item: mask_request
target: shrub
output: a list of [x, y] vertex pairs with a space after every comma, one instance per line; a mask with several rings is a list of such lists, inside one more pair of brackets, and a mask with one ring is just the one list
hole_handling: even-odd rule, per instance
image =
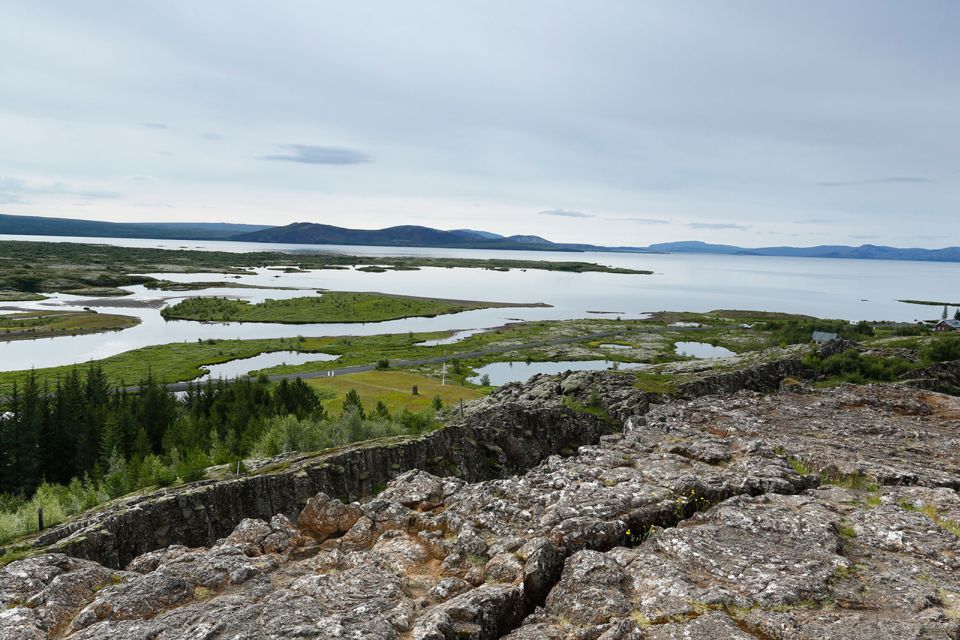
[[960, 359], [960, 336], [947, 336], [937, 338], [930, 342], [921, 349], [921, 356], [925, 361], [932, 362], [942, 362]]

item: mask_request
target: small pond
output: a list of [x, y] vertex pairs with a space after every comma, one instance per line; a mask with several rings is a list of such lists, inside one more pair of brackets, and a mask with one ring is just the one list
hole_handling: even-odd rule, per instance
[[472, 382], [479, 384], [480, 379], [484, 374], [489, 376], [491, 385], [497, 386], [516, 381], [522, 382], [537, 374], [555, 374], [570, 370], [576, 371], [581, 370], [587, 371], [604, 370], [612, 367], [612, 362], [605, 360], [590, 360], [586, 361], [522, 362], [502, 362], [492, 363], [479, 368], [475, 376], [468, 379]]
[[735, 356], [736, 353], [728, 349], [707, 343], [697, 342], [677, 342], [675, 346], [675, 351], [678, 355], [700, 359], [721, 358]]
[[602, 349], [628, 350], [634, 348], [630, 345], [628, 345], [609, 343], [604, 343], [597, 346]]
[[252, 357], [237, 359], [214, 365], [208, 365], [201, 367], [208, 371], [197, 380], [205, 380], [209, 378], [217, 379], [221, 378], [228, 379], [245, 376], [252, 371], [283, 365], [297, 365], [311, 362], [330, 361], [338, 359], [338, 355], [313, 352], [281, 351], [262, 353]]
[[468, 329], [454, 332], [450, 337], [423, 341], [415, 343], [420, 346], [439, 346], [457, 343], [473, 335], [486, 331], [487, 329], [480, 328], [476, 329]]

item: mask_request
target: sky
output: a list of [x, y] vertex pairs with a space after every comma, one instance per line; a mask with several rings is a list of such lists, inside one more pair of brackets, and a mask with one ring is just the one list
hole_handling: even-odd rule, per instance
[[314, 222], [369, 229], [404, 224], [542, 235], [556, 241], [628, 245], [692, 239], [752, 246], [868, 243], [928, 247], [960, 244], [960, 2], [944, 1], [830, 0], [635, 0], [293, 1], [5, 0], [0, 8], [0, 212], [117, 221], [191, 221], [275, 224]]

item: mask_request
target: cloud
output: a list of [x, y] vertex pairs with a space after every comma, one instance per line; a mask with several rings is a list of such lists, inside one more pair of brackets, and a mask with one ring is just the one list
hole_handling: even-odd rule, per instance
[[879, 238], [879, 236], [875, 234], [856, 234], [847, 236], [852, 239], [863, 240], [870, 240]]
[[153, 129], [162, 129], [164, 130], [170, 128], [166, 124], [154, 122], [145, 122], [141, 123], [143, 127]]
[[175, 205], [167, 202], [137, 202], [132, 204], [133, 207], [144, 208], [175, 208]]
[[28, 183], [20, 179], [0, 176], [0, 203], [6, 204], [19, 203], [28, 203], [24, 196], [37, 195], [41, 196], [48, 195], [67, 195], [87, 200], [114, 199], [121, 197], [120, 193], [114, 191], [78, 189], [59, 182], [42, 185]]
[[793, 224], [803, 225], [822, 224], [826, 224], [832, 222], [826, 219], [810, 218], [811, 219], [794, 220]]
[[892, 176], [882, 178], [874, 179], [843, 181], [827, 181], [816, 183], [822, 187], [835, 187], [852, 186], [876, 184], [917, 184], [932, 183], [931, 179], [921, 176]]
[[26, 202], [22, 197], [11, 193], [0, 190], [0, 204], [21, 204]]
[[216, 141], [223, 140], [224, 136], [218, 133], [214, 132], [206, 132], [202, 137], [207, 140]]
[[625, 217], [623, 218], [608, 218], [608, 220], [615, 221], [626, 221], [646, 225], [663, 225], [670, 224], [670, 220], [654, 218], [634, 217]]
[[337, 147], [329, 147], [295, 144], [282, 145], [282, 148], [289, 150], [291, 153], [262, 156], [261, 159], [293, 162], [307, 164], [334, 165], [348, 165], [372, 162], [372, 158], [365, 153], [352, 149]]
[[727, 229], [744, 231], [749, 229], [751, 225], [744, 225], [732, 223], [688, 223], [687, 226], [693, 229], [718, 230], [723, 230]]
[[552, 210], [540, 211], [538, 215], [544, 215], [560, 217], [575, 218], [591, 218], [596, 217], [592, 214], [573, 210], [557, 209]]

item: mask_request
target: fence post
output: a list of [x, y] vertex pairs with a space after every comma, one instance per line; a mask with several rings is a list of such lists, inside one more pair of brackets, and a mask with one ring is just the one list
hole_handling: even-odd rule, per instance
[[38, 508], [38, 531], [43, 531], [44, 527], [43, 507], [42, 506]]

